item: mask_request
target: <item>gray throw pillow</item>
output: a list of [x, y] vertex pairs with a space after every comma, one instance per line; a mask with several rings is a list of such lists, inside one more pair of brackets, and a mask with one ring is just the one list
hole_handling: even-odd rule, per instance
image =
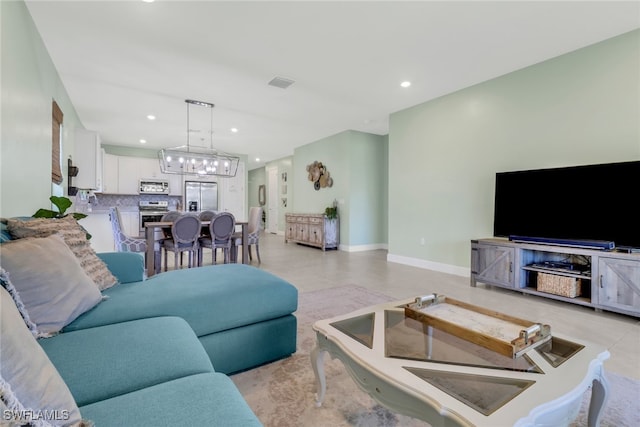
[[5, 422], [9, 425], [60, 426], [84, 426], [79, 409], [66, 385], [44, 351], [29, 332], [11, 297], [4, 288], [0, 286], [0, 336], [2, 343], [0, 347], [0, 409], [2, 409], [0, 424]]
[[101, 291], [117, 284], [117, 279], [108, 269], [105, 263], [96, 254], [86, 237], [86, 232], [75, 219], [71, 215], [61, 218], [35, 218], [26, 220], [16, 219], [9, 219], [7, 227], [11, 235], [15, 239], [20, 239], [28, 237], [45, 237], [55, 233], [61, 234], [66, 244], [79, 260], [82, 267], [98, 288]]
[[102, 300], [102, 295], [89, 276], [85, 273], [76, 257], [67, 246], [62, 238], [56, 234], [45, 238], [25, 238], [0, 245], [0, 266], [8, 272], [10, 280], [8, 284], [2, 283], [5, 287], [9, 286], [13, 288], [11, 293], [18, 307], [23, 308], [25, 320], [30, 327], [35, 326], [35, 337], [44, 337], [54, 335], [80, 315], [97, 305]]

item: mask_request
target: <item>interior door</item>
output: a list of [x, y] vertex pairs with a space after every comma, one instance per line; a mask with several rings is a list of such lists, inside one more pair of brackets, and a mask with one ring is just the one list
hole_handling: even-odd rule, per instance
[[266, 231], [270, 233], [277, 234], [278, 230], [278, 217], [279, 213], [278, 206], [278, 170], [275, 166], [267, 169], [268, 183], [267, 210], [267, 219], [266, 217], [267, 226]]

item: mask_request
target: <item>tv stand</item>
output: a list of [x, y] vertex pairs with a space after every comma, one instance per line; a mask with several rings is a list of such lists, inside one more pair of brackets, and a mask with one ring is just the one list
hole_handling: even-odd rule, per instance
[[[522, 243], [496, 238], [471, 240], [471, 286], [475, 287], [478, 282], [518, 291], [524, 294], [530, 294], [590, 307], [600, 310], [612, 311], [640, 318], [640, 253], [626, 253], [544, 244]], [[571, 297], [540, 291], [537, 286], [538, 276], [542, 273], [558, 278], [562, 281], [579, 287], [579, 296]]]

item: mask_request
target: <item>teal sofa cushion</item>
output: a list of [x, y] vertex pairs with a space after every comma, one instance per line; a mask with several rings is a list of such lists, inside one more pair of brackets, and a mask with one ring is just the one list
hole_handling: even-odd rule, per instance
[[193, 426], [249, 427], [262, 425], [251, 410], [233, 383], [227, 376], [217, 373], [205, 373], [182, 378], [153, 386], [127, 394], [80, 407], [83, 417], [92, 421], [99, 427], [146, 426], [162, 427]]
[[175, 317], [158, 317], [64, 333], [51, 338], [39, 340], [41, 346], [69, 388], [73, 397], [79, 406], [85, 405], [186, 376], [214, 371], [209, 357], [188, 324], [182, 319]]
[[210, 357], [217, 372], [231, 374], [261, 365], [294, 353], [296, 348], [297, 321], [294, 315], [290, 315], [270, 320], [205, 336], [199, 337], [200, 341]]
[[144, 256], [142, 253], [130, 252], [105, 252], [103, 253], [97, 253], [97, 255], [107, 266], [109, 270], [117, 279], [119, 283], [127, 283], [145, 280], [145, 273]]
[[83, 314], [65, 328], [64, 332], [132, 320], [160, 316], [176, 316], [185, 319], [195, 332], [198, 337], [291, 314], [297, 309], [298, 293], [296, 288], [286, 281], [266, 271], [245, 264], [225, 264], [165, 272], [154, 276], [143, 282], [123, 283], [102, 292], [109, 297], [93, 309]]

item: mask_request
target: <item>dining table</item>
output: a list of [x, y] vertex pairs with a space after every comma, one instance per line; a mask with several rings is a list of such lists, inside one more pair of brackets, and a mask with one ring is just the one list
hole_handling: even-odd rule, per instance
[[[160, 222], [146, 222], [145, 225], [146, 251], [146, 267], [147, 277], [151, 277], [156, 273], [155, 268], [155, 258], [156, 254], [155, 247], [156, 240], [155, 236], [157, 230], [169, 228], [172, 226], [173, 222], [162, 221]], [[236, 226], [241, 226], [242, 242], [242, 263], [247, 264], [249, 263], [248, 249], [248, 221], [235, 221]], [[210, 221], [202, 221], [201, 224], [204, 228], [210, 226]]]

